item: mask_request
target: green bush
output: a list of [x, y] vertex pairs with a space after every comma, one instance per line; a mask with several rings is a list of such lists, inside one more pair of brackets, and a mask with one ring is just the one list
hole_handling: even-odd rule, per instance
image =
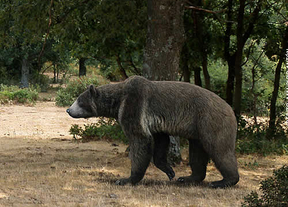
[[244, 198], [244, 203], [242, 203], [242, 207], [284, 207], [288, 206], [288, 166], [284, 165], [284, 166], [277, 170], [274, 170], [273, 175], [273, 176], [265, 180], [260, 183], [260, 189], [262, 192], [261, 198], [256, 192], [253, 191], [248, 195]]
[[21, 104], [28, 103], [35, 103], [35, 102], [38, 98], [38, 89], [32, 86], [28, 88], [21, 89], [17, 86], [9, 86], [1, 84], [0, 87], [0, 103], [3, 104], [10, 102], [8, 101], [12, 101], [15, 103], [23, 103]]
[[74, 136], [74, 138], [77, 138], [77, 136], [81, 138], [83, 142], [88, 142], [88, 141], [104, 139], [113, 140], [119, 140], [125, 143], [128, 143], [128, 139], [127, 139], [122, 130], [120, 125], [113, 119], [110, 119], [100, 118], [98, 122], [92, 124], [84, 125], [84, 129], [78, 125], [76, 124], [71, 126], [70, 130], [70, 134]]
[[33, 74], [32, 83], [34, 85], [38, 85], [41, 90], [41, 92], [47, 92], [47, 91], [50, 86], [50, 82], [51, 82], [48, 76], [43, 74], [35, 74], [34, 76]]
[[83, 77], [82, 77], [76, 80], [72, 81], [71, 81], [67, 84], [66, 88], [64, 88], [60, 89], [57, 93], [56, 100], [56, 105], [59, 106], [70, 106], [81, 93], [85, 91], [87, 87], [91, 84], [95, 85], [96, 88], [99, 84], [99, 83], [96, 77], [91, 78]]

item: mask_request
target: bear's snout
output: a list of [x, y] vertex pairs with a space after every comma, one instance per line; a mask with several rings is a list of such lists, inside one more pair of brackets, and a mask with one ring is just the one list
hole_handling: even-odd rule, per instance
[[70, 114], [70, 110], [69, 108], [65, 111], [69, 114]]

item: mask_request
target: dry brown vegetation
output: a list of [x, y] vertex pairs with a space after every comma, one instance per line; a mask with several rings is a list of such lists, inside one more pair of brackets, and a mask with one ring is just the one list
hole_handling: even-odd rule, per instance
[[[169, 182], [165, 174], [156, 168], [152, 163], [149, 167], [144, 179], [138, 186], [117, 186], [113, 184], [118, 178], [128, 176], [130, 172], [130, 161], [125, 152], [126, 146], [120, 143], [114, 143], [102, 141], [83, 143], [74, 140], [68, 132], [71, 124], [81, 124], [95, 122], [95, 119], [83, 120], [75, 120], [66, 115], [65, 108], [56, 107], [53, 102], [38, 102], [34, 107], [21, 106], [0, 106], [0, 206], [136, 206], [236, 206], [240, 206], [244, 196], [252, 190], [258, 190], [260, 181], [272, 175], [272, 171], [288, 162], [288, 156], [278, 156], [260, 157], [253, 155], [239, 156], [238, 160], [241, 179], [237, 186], [226, 189], [211, 189], [206, 186], [209, 181], [221, 179], [220, 175], [211, 162], [208, 167], [208, 173], [205, 182], [202, 186], [187, 186], [177, 185], [175, 180]], [[188, 157], [187, 149], [183, 149], [183, 156], [184, 160], [182, 164], [175, 167], [176, 177], [183, 176], [190, 174], [187, 157]]]

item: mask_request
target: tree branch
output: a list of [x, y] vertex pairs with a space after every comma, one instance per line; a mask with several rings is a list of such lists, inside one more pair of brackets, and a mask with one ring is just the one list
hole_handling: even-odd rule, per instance
[[249, 24], [247, 29], [243, 36], [243, 43], [245, 43], [250, 36], [254, 28], [255, 24], [258, 19], [260, 10], [261, 10], [262, 2], [262, 0], [259, 0], [257, 4], [255, 9], [252, 14], [252, 19]]
[[242, 64], [241, 66], [245, 65], [248, 61], [250, 56], [252, 47], [254, 46], [256, 42], [254, 41], [253, 40], [248, 49], [247, 57], [246, 55], [247, 58]]
[[185, 8], [194, 10], [201, 11], [208, 13], [216, 14], [225, 12], [227, 10], [225, 9], [218, 11], [214, 11], [201, 8], [193, 6], [185, 6]]

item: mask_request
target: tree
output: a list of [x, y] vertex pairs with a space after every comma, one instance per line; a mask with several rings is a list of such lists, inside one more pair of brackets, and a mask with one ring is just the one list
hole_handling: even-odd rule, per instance
[[194, 72], [194, 83], [197, 85], [202, 86], [201, 73], [201, 67], [203, 72], [205, 85], [206, 89], [210, 90], [211, 86], [210, 81], [210, 76], [208, 70], [208, 55], [212, 55], [212, 48], [214, 47], [213, 40], [213, 32], [214, 22], [215, 22], [211, 16], [217, 13], [205, 8], [214, 7], [213, 2], [211, 1], [192, 0], [189, 2], [189, 6], [186, 6], [186, 10], [184, 16], [184, 24], [186, 37], [186, 41], [182, 53], [182, 61], [184, 81], [190, 81], [190, 77], [191, 71], [187, 71], [192, 69]]
[[[167, 80], [176, 80], [179, 70], [179, 64], [181, 51], [184, 40], [183, 13], [184, 0], [148, 0], [147, 11], [148, 9], [148, 26], [146, 43], [144, 55], [143, 74], [147, 79], [160, 81]], [[179, 162], [181, 159], [179, 138], [170, 137], [170, 162]]]
[[148, 26], [145, 50], [144, 55], [143, 75], [147, 78], [151, 80], [176, 80], [179, 70], [179, 65], [180, 55], [182, 47], [184, 40], [183, 13], [184, 0], [148, 0], [148, 4], [147, 8], [148, 12]]
[[288, 47], [288, 25], [286, 25], [285, 24], [286, 28], [280, 36], [282, 36], [281, 42], [280, 43], [281, 47], [277, 50], [279, 51], [278, 58], [279, 56], [277, 66], [275, 71], [274, 88], [271, 99], [270, 107], [269, 122], [269, 126], [267, 136], [269, 138], [273, 137], [274, 132], [275, 134], [276, 128], [276, 103], [278, 95], [281, 71], [282, 65], [285, 61], [285, 55], [287, 51]]
[[[224, 57], [228, 64], [228, 76], [226, 90], [226, 100], [230, 105], [234, 105], [234, 110], [237, 118], [239, 118], [241, 112], [242, 92], [242, 78], [243, 74], [242, 69], [243, 51], [246, 43], [248, 39], [252, 34], [253, 30], [259, 19], [259, 15], [262, 8], [263, 1], [259, 0], [256, 2], [252, 2], [244, 0], [239, 0], [239, 7], [237, 4], [237, 16], [233, 17], [234, 9], [233, 0], [229, 0], [228, 3], [226, 27], [224, 38]], [[231, 44], [232, 36], [234, 33], [236, 36], [236, 40], [235, 45]], [[236, 23], [237, 21], [237, 26], [233, 30], [233, 21], [235, 17]], [[236, 80], [235, 87], [235, 94], [234, 91], [234, 80]], [[234, 101], [232, 100], [234, 96]]]
[[[3, 52], [9, 54], [9, 59], [13, 61], [4, 60], [7, 69], [10, 67], [20, 75], [21, 83], [21, 87], [28, 87], [29, 83], [29, 77], [34, 73], [38, 74], [44, 62], [41, 59], [44, 53], [46, 43], [49, 42], [48, 35], [44, 35], [49, 33], [47, 27], [51, 26], [49, 15], [46, 14], [52, 11], [53, 0], [51, 2], [38, 0], [37, 1], [31, 0], [26, 1], [16, 0], [17, 1], [3, 0], [0, 5], [0, 37], [0, 47]], [[43, 40], [43, 36], [45, 36], [44, 42]]]
[[[54, 33], [62, 44], [67, 46], [71, 52], [72, 56], [80, 60], [92, 58], [97, 60], [104, 65], [118, 65], [118, 72], [122, 78], [119, 79], [125, 79], [129, 76], [129, 72], [133, 74], [142, 74], [138, 66], [142, 63], [141, 54], [144, 46], [146, 27], [146, 1], [135, 0], [125, 1], [103, 1], [79, 0], [73, 1], [71, 0], [55, 1], [55, 7], [54, 18], [55, 24], [53, 28]], [[83, 67], [83, 64], [78, 65]]]

